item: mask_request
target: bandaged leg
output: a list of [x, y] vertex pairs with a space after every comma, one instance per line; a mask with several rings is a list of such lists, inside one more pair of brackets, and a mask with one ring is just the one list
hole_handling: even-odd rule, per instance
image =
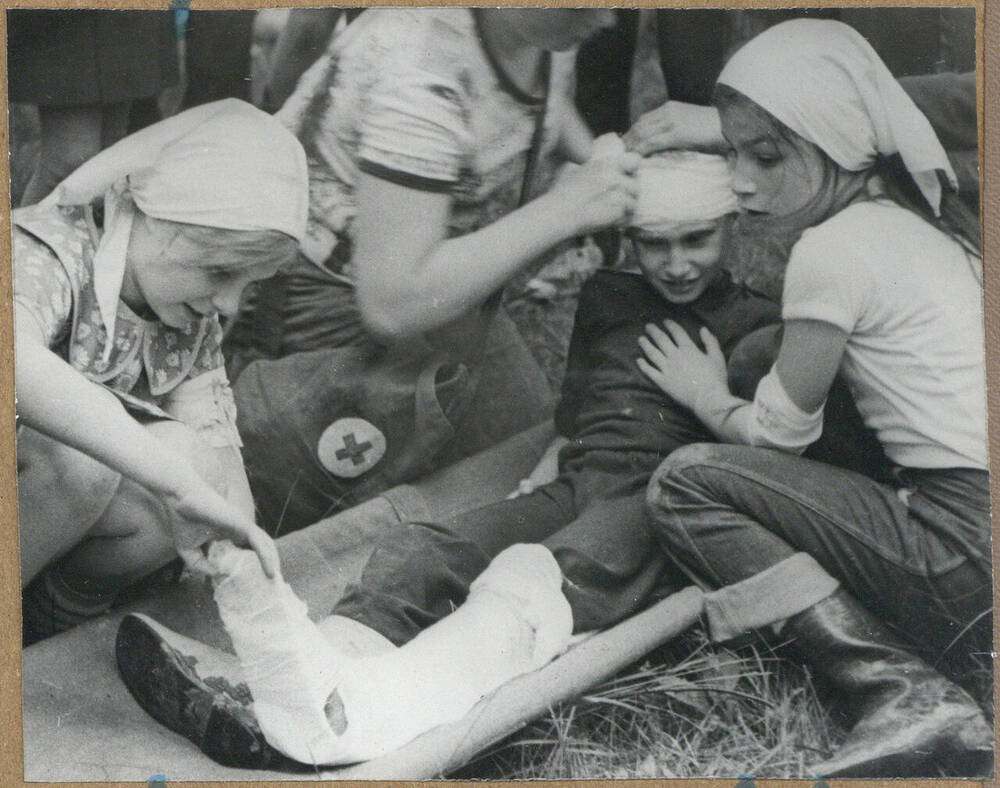
[[333, 648], [307, 614], [307, 607], [284, 581], [268, 581], [254, 552], [239, 549], [227, 542], [215, 542], [209, 550], [209, 558], [219, 573], [215, 583], [215, 597], [221, 617], [242, 666], [254, 703], [254, 712], [269, 743], [284, 754], [305, 763], [322, 763], [327, 754], [337, 752], [338, 736], [327, 719], [325, 707], [352, 659]]
[[214, 547], [210, 556], [224, 576], [216, 585], [216, 601], [244, 668], [261, 728], [270, 743], [289, 756], [306, 763], [333, 764], [367, 760], [392, 751], [433, 727], [462, 718], [477, 702], [511, 678], [544, 665], [565, 648], [572, 629], [572, 615], [561, 590], [561, 572], [549, 550], [539, 545], [516, 545], [502, 552], [472, 585], [465, 604], [402, 647], [363, 658], [353, 657], [330, 644], [288, 586], [266, 580], [253, 553], [228, 546]]

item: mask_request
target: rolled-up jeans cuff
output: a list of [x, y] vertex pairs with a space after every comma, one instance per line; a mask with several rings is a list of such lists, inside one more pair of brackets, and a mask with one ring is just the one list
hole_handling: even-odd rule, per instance
[[712, 640], [718, 642], [730, 640], [751, 630], [779, 623], [825, 599], [836, 591], [840, 584], [821, 567], [813, 557], [805, 553], [797, 553], [763, 571], [737, 583], [724, 587], [705, 595], [705, 614]]

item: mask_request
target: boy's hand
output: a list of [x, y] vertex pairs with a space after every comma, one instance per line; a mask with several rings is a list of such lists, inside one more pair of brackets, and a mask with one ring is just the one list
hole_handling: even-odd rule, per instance
[[624, 140], [627, 148], [644, 156], [670, 149], [695, 149], [713, 152], [725, 151], [726, 144], [722, 134], [718, 110], [712, 106], [705, 106], [676, 101], [668, 101], [663, 105], [642, 115], [625, 135]]
[[724, 390], [728, 393], [726, 362], [717, 340], [707, 328], [701, 327], [700, 335], [707, 352], [700, 351], [682, 327], [670, 320], [664, 320], [665, 331], [652, 324], [646, 326], [646, 336], [639, 338], [639, 344], [646, 358], [637, 358], [637, 365], [659, 388], [681, 405], [693, 409], [699, 396], [710, 391]]
[[271, 537], [255, 524], [247, 519], [224, 498], [207, 485], [203, 484], [194, 489], [164, 497], [173, 536], [178, 552], [189, 567], [195, 571], [211, 574], [212, 570], [202, 551], [202, 546], [209, 541], [228, 539], [238, 546], [247, 547], [256, 553], [267, 577], [280, 579], [280, 569], [277, 549]]
[[627, 225], [634, 209], [638, 195], [638, 184], [635, 175], [641, 158], [635, 153], [624, 153], [619, 155], [594, 158], [581, 165], [567, 165], [563, 167], [549, 194], [571, 224], [575, 226], [577, 235], [583, 235], [614, 226], [622, 227]]

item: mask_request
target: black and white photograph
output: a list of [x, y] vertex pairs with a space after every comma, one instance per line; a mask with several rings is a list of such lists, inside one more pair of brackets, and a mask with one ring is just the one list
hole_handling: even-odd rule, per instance
[[6, 12], [17, 522], [20, 582], [23, 780], [49, 782], [343, 780], [716, 779], [993, 778], [993, 604], [980, 157], [981, 5], [710, 8], [377, 6], [206, 10], [176, 3], [160, 9], [18, 8]]

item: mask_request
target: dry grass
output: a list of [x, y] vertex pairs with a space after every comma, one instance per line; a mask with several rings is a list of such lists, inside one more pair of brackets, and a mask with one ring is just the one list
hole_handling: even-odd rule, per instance
[[483, 755], [455, 776], [466, 779], [593, 779], [713, 777], [732, 778], [741, 776], [810, 778], [807, 765], [829, 755], [841, 733], [827, 718], [805, 671], [759, 644], [734, 651], [708, 645], [701, 634], [689, 633], [573, 703], [564, 704]]

